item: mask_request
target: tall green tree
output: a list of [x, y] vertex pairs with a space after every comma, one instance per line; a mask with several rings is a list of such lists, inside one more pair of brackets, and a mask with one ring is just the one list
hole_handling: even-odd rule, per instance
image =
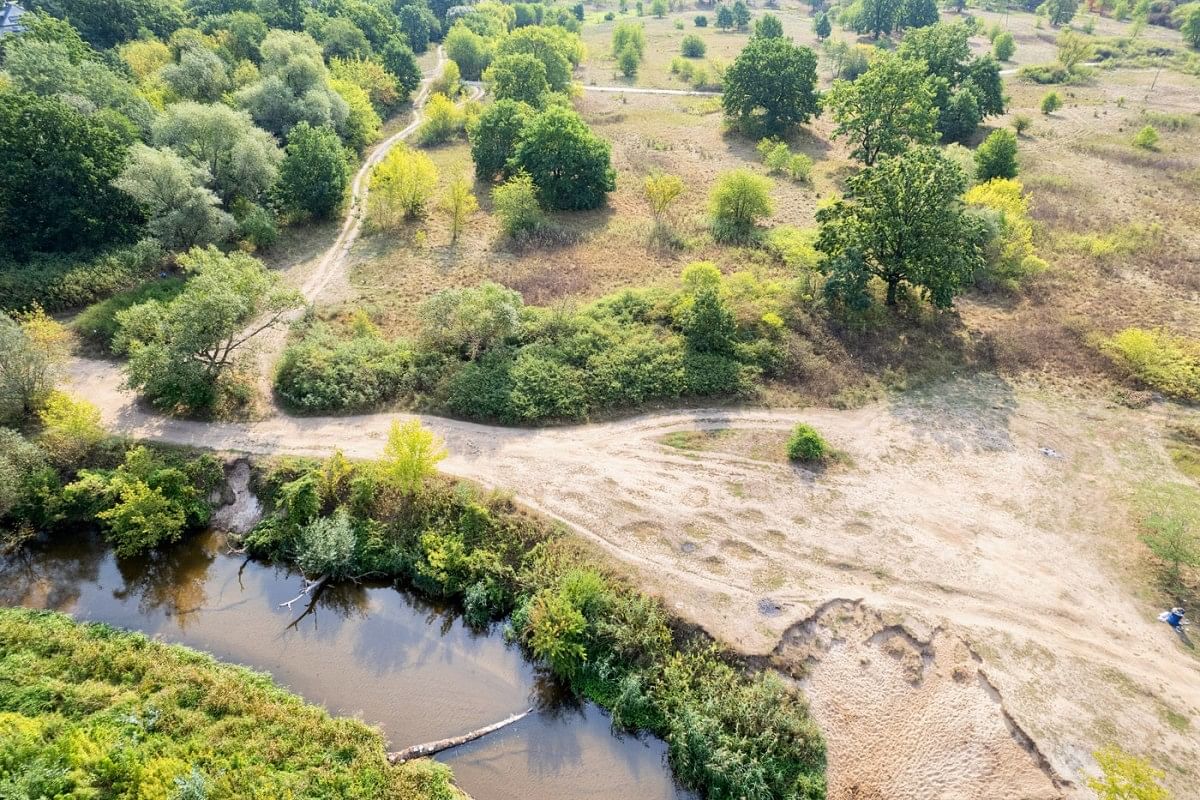
[[862, 0], [860, 11], [855, 21], [855, 30], [860, 33], [870, 33], [877, 39], [884, 34], [890, 34], [898, 24], [902, 0]]
[[190, 163], [170, 149], [154, 149], [138, 143], [131, 151], [129, 161], [115, 185], [133, 197], [142, 208], [147, 218], [147, 230], [169, 250], [186, 250], [193, 247], [225, 242], [234, 231], [233, 217], [221, 210], [219, 198], [205, 185], [210, 180], [206, 168]]
[[869, 284], [872, 277], [882, 280], [887, 286], [886, 303], [895, 306], [901, 284], [917, 289], [938, 308], [946, 308], [983, 262], [979, 247], [981, 236], [978, 222], [964, 213], [960, 198], [967, 185], [962, 170], [932, 147], [920, 146], [881, 161], [848, 179], [848, 195], [817, 211], [819, 232], [815, 248], [824, 255], [823, 268], [827, 275], [826, 292], [851, 308], [863, 308], [870, 304]]
[[786, 39], [753, 37], [726, 71], [722, 99], [725, 114], [744, 128], [760, 132], [783, 134], [797, 125], [807, 122], [819, 110], [816, 88], [816, 57], [811, 49], [795, 45]]
[[224, 254], [212, 247], [193, 250], [179, 258], [180, 265], [190, 276], [181, 293], [170, 301], [153, 300], [121, 311], [117, 315], [120, 331], [114, 345], [130, 357], [125, 368], [127, 383], [150, 399], [157, 407], [169, 411], [198, 411], [209, 407], [217, 397], [219, 379], [237, 364], [247, 345], [261, 333], [280, 324], [286, 313], [302, 303], [299, 293], [283, 285], [277, 273], [267, 271], [259, 261], [243, 253]]
[[716, 18], [716, 26], [724, 30], [734, 28], [735, 22], [733, 13], [727, 5], [721, 4], [718, 8]]
[[94, 247], [131, 238], [143, 219], [133, 198], [112, 184], [123, 168], [128, 149], [119, 136], [103, 124], [56, 99], [0, 92], [0, 219], [0, 248], [18, 255], [41, 251], [67, 252], [84, 247]]
[[745, 1], [746, 0], [735, 0], [731, 10], [734, 24], [738, 30], [744, 30], [748, 28], [751, 20], [751, 13]]
[[247, 113], [222, 104], [207, 105], [186, 101], [170, 105], [156, 121], [152, 138], [157, 145], [169, 147], [208, 171], [214, 191], [227, 202], [239, 196], [255, 202], [275, 184], [283, 154], [270, 134], [255, 126]]
[[823, 12], [816, 14], [813, 26], [816, 37], [822, 41], [828, 39], [832, 31], [831, 25], [827, 14]]
[[101, 50], [138, 38], [141, 31], [146, 30], [163, 39], [185, 23], [186, 16], [182, 4], [176, 0], [28, 0], [24, 5], [30, 10], [40, 10], [56, 18], [68, 20], [91, 45]]
[[281, 165], [278, 186], [278, 194], [284, 205], [293, 210], [307, 212], [318, 218], [326, 218], [341, 206], [350, 177], [350, 170], [346, 154], [336, 133], [328, 127], [314, 127], [303, 121], [294, 128], [288, 136], [285, 156]]
[[503, 39], [497, 51], [497, 57], [518, 53], [527, 53], [536, 57], [543, 63], [546, 71], [546, 79], [553, 91], [564, 92], [570, 88], [572, 70], [571, 57], [564, 38], [550, 29], [542, 26], [532, 26], [517, 29]]
[[756, 21], [754, 28], [754, 36], [764, 38], [782, 38], [784, 34], [782, 24], [777, 16], [768, 13], [763, 15], [760, 19]]
[[823, 107], [831, 111], [836, 125], [833, 137], [847, 137], [854, 147], [851, 155], [868, 166], [873, 165], [878, 157], [898, 154], [913, 143], [932, 143], [936, 138], [935, 127], [938, 115], [935, 105], [936, 89], [923, 64], [891, 54], [883, 54], [876, 58], [866, 72], [852, 82], [840, 80], [823, 96]]
[[550, 89], [543, 63], [533, 55], [526, 53], [516, 53], [497, 58], [484, 73], [484, 79], [496, 100], [513, 100], [525, 103], [535, 108], [540, 108], [544, 103]]
[[1046, 0], [1038, 8], [1038, 12], [1044, 14], [1053, 27], [1059, 27], [1070, 22], [1078, 10], [1079, 0]]
[[899, 13], [899, 23], [900, 27], [911, 29], [924, 27], [935, 24], [940, 20], [937, 3], [933, 0], [903, 0]]
[[468, 126], [468, 135], [477, 178], [489, 181], [509, 174], [508, 162], [532, 113], [527, 105], [511, 99], [502, 99], [490, 104], [477, 119]]
[[610, 165], [611, 147], [609, 143], [592, 132], [575, 111], [557, 105], [537, 114], [524, 127], [513, 156], [513, 163], [517, 169], [526, 172], [537, 186], [539, 199], [543, 206], [554, 209], [577, 210], [596, 208], [602, 204], [607, 194], [615, 189], [615, 172]]

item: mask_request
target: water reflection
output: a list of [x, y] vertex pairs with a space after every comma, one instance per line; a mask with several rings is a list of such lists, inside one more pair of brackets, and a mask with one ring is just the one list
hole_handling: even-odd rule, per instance
[[283, 684], [336, 713], [356, 715], [382, 728], [396, 748], [463, 733], [531, 706], [539, 712], [494, 735], [444, 754], [460, 784], [478, 800], [678, 800], [689, 796], [675, 787], [665, 765], [662, 741], [612, 735], [606, 715], [593, 705], [575, 701], [544, 671], [530, 664], [495, 631], [481, 632], [468, 627], [454, 608], [432, 603], [379, 582], [329, 586], [289, 608], [279, 607], [303, 588], [303, 577], [286, 568], [262, 564], [228, 553], [219, 534], [205, 534], [150, 558], [117, 560], [95, 535], [81, 534], [35, 545], [0, 564], [0, 603], [68, 611], [81, 619], [109, 622], [205, 650], [222, 659], [268, 671]]

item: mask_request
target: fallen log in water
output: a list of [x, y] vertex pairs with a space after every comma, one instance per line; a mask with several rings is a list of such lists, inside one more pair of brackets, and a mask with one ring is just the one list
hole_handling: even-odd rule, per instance
[[300, 594], [290, 600], [279, 604], [279, 607], [286, 607], [290, 609], [294, 603], [306, 598], [313, 592], [320, 589], [328, 580], [328, 576], [322, 576], [312, 581], [306, 581], [306, 584]]
[[413, 759], [429, 756], [473, 741], [517, 722], [532, 713], [532, 709], [528, 709], [521, 713], [513, 715], [501, 721], [473, 731], [461, 736], [438, 740], [413, 746], [401, 751], [387, 753], [388, 762], [394, 765], [401, 764]]

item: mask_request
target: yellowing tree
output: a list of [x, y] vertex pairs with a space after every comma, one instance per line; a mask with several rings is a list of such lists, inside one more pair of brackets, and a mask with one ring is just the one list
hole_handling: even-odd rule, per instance
[[436, 465], [448, 455], [442, 440], [432, 432], [423, 427], [417, 419], [411, 419], [403, 423], [393, 421], [385, 448], [382, 470], [387, 479], [405, 493], [414, 494], [436, 470]]
[[462, 174], [458, 174], [451, 181], [442, 201], [442, 207], [450, 218], [451, 232], [451, 244], [456, 243], [467, 218], [479, 209], [476, 197], [472, 194], [470, 182]]
[[1086, 785], [1097, 794], [1099, 800], [1170, 800], [1170, 793], [1158, 782], [1164, 777], [1164, 773], [1150, 765], [1146, 760], [1129, 754], [1110, 746], [1096, 752], [1094, 756], [1102, 771], [1101, 778], [1089, 778]]
[[644, 192], [656, 222], [660, 222], [671, 204], [684, 192], [684, 184], [680, 177], [671, 174], [659, 173], [653, 173], [645, 179]]
[[404, 147], [397, 147], [374, 169], [371, 179], [371, 217], [376, 224], [384, 228], [397, 226], [404, 220], [419, 218], [425, 214], [426, 208], [437, 182], [437, 171], [431, 159], [423, 153]]

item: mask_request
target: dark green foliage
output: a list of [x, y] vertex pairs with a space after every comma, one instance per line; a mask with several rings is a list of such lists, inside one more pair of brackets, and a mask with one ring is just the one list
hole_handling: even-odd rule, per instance
[[31, 0], [24, 5], [30, 10], [40, 10], [60, 19], [67, 19], [91, 45], [99, 49], [107, 49], [124, 42], [138, 38], [140, 31], [144, 29], [164, 39], [186, 22], [182, 4], [168, 0]]
[[1079, 0], [1046, 0], [1037, 9], [1044, 14], [1054, 27], [1058, 27], [1071, 21], [1078, 9]]
[[939, 15], [937, 3], [933, 0], [903, 0], [899, 14], [899, 25], [904, 28], [917, 28], [929, 26], [935, 24], [939, 21]]
[[731, 311], [721, 297], [717, 287], [705, 286], [697, 290], [682, 315], [681, 326], [689, 348], [695, 352], [721, 354], [728, 354], [732, 351], [736, 333], [736, 325]]
[[949, 95], [938, 116], [937, 128], [943, 139], [954, 142], [960, 142], [969, 138], [974, 133], [982, 119], [982, 115], [976, 94], [968, 88], [960, 88]]
[[705, 14], [701, 14], [694, 17], [694, 25], [697, 27], [708, 27], [708, 18]]
[[286, 155], [281, 165], [277, 191], [283, 204], [294, 211], [307, 212], [318, 218], [327, 218], [341, 206], [350, 178], [350, 170], [346, 153], [335, 131], [327, 127], [313, 127], [302, 121], [289, 132], [287, 142]]
[[301, 411], [356, 410], [374, 407], [412, 391], [415, 386], [414, 353], [405, 343], [389, 343], [370, 331], [361, 332], [347, 339], [338, 338], [324, 324], [316, 324], [301, 341], [285, 350], [277, 372], [276, 385], [279, 395], [289, 406]]
[[[280, 461], [262, 477], [266, 506], [274, 512], [246, 541], [257, 555], [290, 558], [315, 527], [352, 531], [354, 542], [349, 562], [352, 573], [377, 573], [404, 580], [428, 594], [462, 603], [468, 619], [478, 625], [510, 615], [509, 633], [578, 693], [612, 710], [614, 724], [631, 731], [645, 730], [662, 736], [670, 746], [670, 762], [680, 782], [709, 798], [777, 798], [781, 800], [819, 800], [825, 796], [824, 745], [801, 696], [770, 673], [749, 674], [701, 637], [676, 633], [662, 605], [602, 571], [581, 547], [557, 531], [521, 513], [506, 498], [480, 495], [465, 485], [430, 480], [417, 495], [401, 500], [381, 483], [374, 464], [350, 465], [336, 456], [325, 464], [291, 459]], [[310, 502], [301, 518], [289, 511], [296, 486], [303, 485]], [[629, 311], [642, 304], [628, 297], [613, 302]], [[328, 478], [345, 464], [348, 470], [336, 486]]]
[[954, 297], [983, 264], [979, 249], [981, 234], [977, 221], [963, 213], [961, 198], [967, 182], [960, 168], [931, 147], [918, 147], [884, 160], [849, 178], [846, 199], [838, 200], [816, 213], [820, 229], [816, 247], [825, 256], [826, 292], [853, 310], [870, 305], [869, 281], [874, 276], [887, 285], [887, 305], [895, 305], [901, 283], [915, 287], [938, 308], [950, 307]]
[[718, 6], [716, 20], [716, 26], [724, 30], [734, 27], [734, 15], [727, 5], [722, 4]]
[[404, 101], [415, 91], [420, 84], [421, 78], [421, 71], [416, 61], [413, 51], [401, 37], [393, 37], [388, 40], [380, 54], [381, 61], [387, 70], [396, 77], [398, 85], [401, 90], [400, 100]]
[[823, 438], [816, 429], [809, 425], [799, 422], [792, 430], [787, 443], [787, 452], [789, 459], [796, 461], [812, 462], [821, 460], [827, 454], [828, 446]]
[[751, 14], [745, 0], [735, 0], [731, 9], [733, 22], [738, 30], [744, 30], [748, 28], [751, 20]]
[[722, 101], [725, 114], [745, 128], [758, 132], [783, 134], [796, 125], [804, 123], [818, 111], [816, 84], [816, 56], [809, 48], [797, 46], [782, 38], [765, 38], [753, 37], [726, 71]]
[[615, 189], [615, 173], [610, 164], [611, 145], [592, 132], [579, 116], [572, 109], [554, 106], [536, 115], [525, 125], [512, 157], [513, 165], [530, 176], [537, 187], [539, 200], [543, 206], [551, 209], [576, 210], [596, 208], [603, 204], [607, 193]]
[[544, 66], [540, 60], [527, 53], [514, 53], [495, 60], [485, 72], [485, 77], [496, 100], [511, 100], [525, 103], [534, 108], [540, 108], [546, 99], [549, 89]]
[[684, 37], [681, 44], [681, 52], [683, 56], [690, 58], [700, 58], [704, 57], [706, 51], [706, 47], [702, 38], [693, 34], [689, 34]]
[[977, 181], [983, 182], [996, 178], [1014, 178], [1018, 175], [1017, 156], [1017, 142], [1016, 135], [1007, 129], [998, 129], [988, 136], [975, 152]]
[[830, 22], [827, 14], [823, 12], [817, 14], [814, 20], [814, 32], [818, 39], [823, 41], [831, 35], [832, 30]]
[[861, 0], [861, 6], [858, 14], [854, 21], [854, 29], [860, 33], [870, 33], [877, 39], [883, 34], [890, 34], [898, 24], [903, 0]]
[[118, 312], [144, 302], [151, 301], [168, 302], [180, 293], [184, 285], [182, 279], [174, 277], [150, 281], [136, 288], [116, 294], [87, 308], [76, 317], [71, 326], [81, 340], [102, 351], [108, 352], [120, 328], [116, 317]]
[[133, 198], [111, 185], [123, 168], [128, 147], [110, 128], [56, 99], [0, 92], [0, 181], [0, 250], [24, 257], [32, 252], [65, 252], [130, 240], [142, 220]]
[[39, 255], [24, 263], [0, 262], [0, 309], [21, 310], [37, 303], [50, 313], [82, 307], [121, 291], [136, 287], [157, 273], [164, 256], [162, 249], [154, 240], [145, 240], [137, 244], [90, 257], [82, 254], [67, 255]]
[[898, 51], [903, 58], [925, 62], [936, 87], [935, 104], [939, 110], [938, 131], [947, 141], [964, 141], [973, 134], [982, 119], [1004, 113], [1005, 107], [999, 64], [989, 55], [972, 57], [969, 44], [970, 29], [963, 23], [940, 23], [908, 31]]
[[418, 54], [423, 53], [427, 50], [430, 42], [431, 28], [428, 12], [419, 5], [405, 5], [399, 8], [398, 15], [401, 29], [413, 51]]
[[782, 38], [784, 34], [781, 22], [777, 16], [767, 13], [755, 23], [754, 30], [754, 36], [765, 38]]

